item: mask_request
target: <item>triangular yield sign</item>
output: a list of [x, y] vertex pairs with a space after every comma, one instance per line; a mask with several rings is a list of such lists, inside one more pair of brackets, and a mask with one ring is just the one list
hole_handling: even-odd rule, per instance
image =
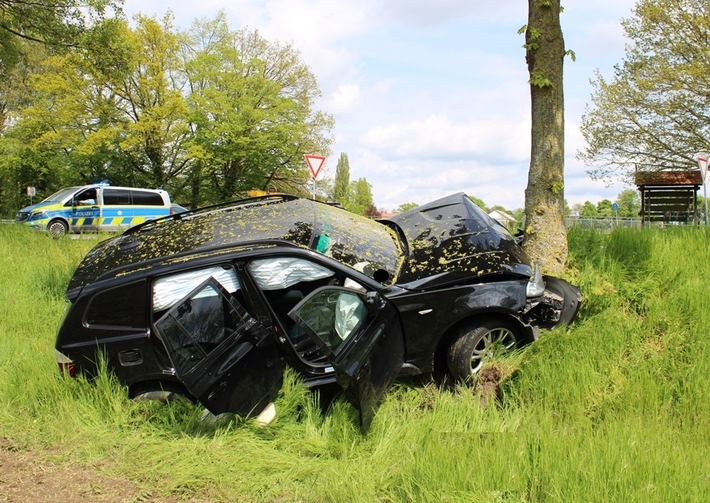
[[314, 179], [318, 176], [319, 172], [323, 165], [327, 157], [317, 155], [305, 154], [304, 157], [309, 167], [311, 172]]

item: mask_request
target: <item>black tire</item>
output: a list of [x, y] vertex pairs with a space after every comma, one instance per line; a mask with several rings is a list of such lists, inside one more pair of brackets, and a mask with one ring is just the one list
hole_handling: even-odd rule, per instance
[[55, 219], [51, 221], [47, 226], [47, 230], [52, 237], [57, 238], [65, 235], [68, 231], [68, 225], [64, 221]]
[[129, 392], [129, 398], [136, 401], [151, 400], [167, 403], [176, 400], [184, 399], [194, 403], [194, 399], [190, 396], [182, 386], [173, 383], [157, 382], [151, 382], [134, 385]]
[[460, 329], [453, 339], [447, 353], [447, 365], [451, 376], [458, 381], [465, 381], [469, 379], [479, 371], [484, 363], [494, 355], [513, 350], [525, 344], [522, 338], [521, 330], [513, 322], [502, 319], [492, 319], [475, 325], [468, 325]]

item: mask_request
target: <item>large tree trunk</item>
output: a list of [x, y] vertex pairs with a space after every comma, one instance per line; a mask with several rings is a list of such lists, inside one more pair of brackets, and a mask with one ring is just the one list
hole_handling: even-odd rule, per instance
[[565, 54], [564, 42], [560, 22], [560, 0], [529, 0], [529, 14], [526, 35], [526, 57], [530, 78], [532, 125], [531, 159], [525, 198], [525, 236], [523, 247], [530, 257], [546, 273], [558, 275], [564, 272], [567, 259], [567, 238], [564, 223], [564, 107], [563, 84], [563, 61]]

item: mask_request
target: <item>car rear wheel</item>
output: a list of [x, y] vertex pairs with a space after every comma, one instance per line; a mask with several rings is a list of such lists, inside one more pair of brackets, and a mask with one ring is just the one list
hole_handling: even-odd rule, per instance
[[465, 326], [456, 334], [448, 351], [447, 365], [451, 376], [456, 380], [464, 381], [479, 372], [482, 366], [493, 357], [512, 350], [523, 345], [521, 331], [511, 322], [503, 319], [487, 320], [481, 324]]
[[66, 223], [61, 220], [53, 220], [47, 225], [47, 230], [49, 234], [56, 238], [56, 237], [60, 237], [64, 235], [68, 232], [68, 227]]
[[185, 399], [192, 402], [194, 401], [181, 386], [172, 383], [160, 382], [147, 382], [134, 385], [129, 391], [129, 398], [136, 401], [149, 400], [153, 400], [166, 403], [174, 400]]

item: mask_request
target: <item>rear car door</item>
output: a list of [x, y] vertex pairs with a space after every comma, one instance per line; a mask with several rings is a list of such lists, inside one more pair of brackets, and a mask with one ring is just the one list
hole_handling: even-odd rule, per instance
[[297, 325], [294, 329], [313, 339], [332, 364], [338, 381], [348, 399], [359, 409], [361, 430], [365, 432], [369, 427], [376, 412], [386, 393], [397, 377], [404, 361], [404, 346], [402, 330], [396, 308], [375, 292], [364, 293], [339, 286], [326, 286], [316, 290], [306, 297], [288, 313]]
[[115, 231], [131, 227], [134, 216], [130, 190], [121, 188], [107, 187], [102, 189], [103, 202], [101, 220], [101, 230]]
[[244, 417], [259, 414], [269, 403], [275, 399], [282, 382], [282, 372], [279, 352], [271, 332], [248, 313], [236, 298], [214, 277], [209, 277], [172, 307], [155, 323], [156, 335], [165, 347], [176, 374], [188, 390], [213, 414], [232, 412]]
[[134, 189], [130, 190], [133, 215], [133, 219], [130, 225], [136, 225], [148, 220], [166, 216], [172, 213], [169, 201], [159, 192], [152, 190], [141, 190]]

